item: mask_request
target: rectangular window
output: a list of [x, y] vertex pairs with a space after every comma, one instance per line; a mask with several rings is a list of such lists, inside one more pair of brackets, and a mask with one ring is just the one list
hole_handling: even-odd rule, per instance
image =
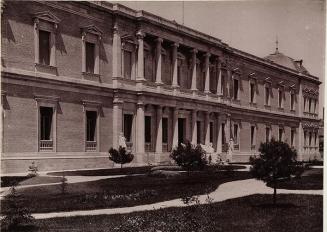
[[209, 137], [210, 143], [213, 143], [214, 137], [213, 139], [214, 135], [213, 130], [214, 130], [214, 126], [213, 122], [210, 122], [209, 129], [210, 129], [209, 134], [210, 132], [210, 137], [209, 135], [210, 139]]
[[222, 134], [222, 144], [225, 144], [226, 142], [225, 129], [225, 125], [223, 122], [221, 126]]
[[250, 101], [251, 103], [255, 103], [255, 84], [254, 83], [250, 83]]
[[151, 143], [151, 116], [145, 116], [145, 143]]
[[224, 97], [225, 94], [225, 76], [223, 75], [221, 75], [221, 92]]
[[233, 95], [233, 99], [236, 100], [238, 99], [239, 85], [239, 81], [236, 79], [234, 79], [233, 82], [233, 92], [234, 90]]
[[269, 106], [270, 104], [270, 88], [269, 87], [265, 87], [265, 105]]
[[255, 146], [255, 126], [251, 126], [251, 146]]
[[313, 107], [313, 113], [316, 113], [317, 100], [315, 98], [313, 104], [314, 104]]
[[309, 98], [309, 104], [308, 108], [309, 106], [308, 112], [311, 113], [312, 107], [312, 100], [313, 99]]
[[308, 132], [304, 131], [304, 146], [307, 146], [308, 144], [307, 137], [307, 133]]
[[270, 128], [268, 127], [266, 127], [266, 142], [268, 143], [270, 140]]
[[200, 144], [201, 142], [201, 121], [197, 121], [197, 144]]
[[92, 141], [96, 141], [96, 132], [97, 116], [97, 112], [95, 111], [86, 111], [86, 140], [91, 142]]
[[312, 132], [309, 132], [309, 145], [311, 148], [312, 142]]
[[279, 141], [283, 141], [283, 128], [279, 128], [279, 137], [278, 135]]
[[53, 108], [49, 107], [40, 107], [40, 140], [47, 141], [48, 141], [52, 139], [52, 124], [53, 112]]
[[164, 143], [168, 143], [168, 118], [162, 118], [162, 142]]
[[42, 64], [46, 65], [50, 65], [50, 35], [51, 33], [47, 31], [39, 30], [39, 63]]
[[124, 60], [124, 68], [123, 72], [124, 78], [131, 79], [132, 67], [132, 52], [124, 50], [123, 52], [124, 58], [123, 56]]
[[131, 114], [124, 114], [124, 119], [123, 126], [124, 136], [126, 140], [126, 142], [132, 142], [132, 131], [133, 119], [133, 115]]
[[295, 94], [292, 92], [291, 91], [290, 97], [290, 101], [291, 101], [290, 105], [290, 109], [293, 110], [295, 110]]
[[234, 128], [233, 132], [234, 142], [236, 144], [238, 144], [238, 124], [234, 124]]
[[177, 65], [177, 80], [179, 87], [181, 84], [181, 66], [179, 65]]
[[317, 132], [315, 132], [314, 135], [314, 146], [318, 145], [317, 144]]
[[295, 145], [295, 129], [291, 129], [291, 146], [294, 147]]
[[283, 92], [280, 88], [278, 91], [278, 104], [279, 108], [283, 108]]
[[303, 106], [303, 110], [305, 113], [307, 109], [306, 108], [306, 103], [307, 99], [308, 98], [304, 97]]
[[89, 73], [94, 73], [95, 63], [95, 43], [85, 42], [86, 62], [86, 72]]

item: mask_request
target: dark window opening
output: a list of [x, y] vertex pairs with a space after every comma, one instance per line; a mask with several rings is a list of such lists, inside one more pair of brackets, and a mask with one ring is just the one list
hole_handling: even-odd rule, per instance
[[234, 143], [237, 144], [238, 144], [238, 125], [236, 124], [234, 124], [234, 132], [233, 130], [234, 134], [233, 133], [234, 136]]
[[226, 142], [225, 128], [225, 124], [223, 122], [221, 126], [222, 134], [222, 144], [225, 144]]
[[40, 107], [40, 140], [51, 140], [52, 128], [52, 122], [53, 112], [53, 108], [49, 107]]
[[265, 90], [265, 105], [269, 105], [270, 91], [269, 87], [266, 87]]
[[210, 134], [209, 138], [210, 136], [209, 140], [211, 140], [208, 142], [213, 143], [214, 137], [214, 132], [213, 134], [214, 126], [213, 122], [210, 122], [209, 128], [210, 130], [209, 134], [210, 132]]
[[96, 141], [96, 132], [97, 116], [97, 112], [95, 111], [86, 111], [86, 125], [87, 129], [86, 133], [87, 137], [86, 136], [87, 141]]
[[237, 100], [238, 98], [239, 83], [237, 79], [234, 79], [233, 83], [234, 85], [233, 86], [234, 94], [233, 97], [234, 95], [234, 100]]
[[279, 141], [282, 141], [283, 137], [283, 130], [281, 127], [279, 130]]
[[268, 126], [266, 129], [266, 142], [268, 143], [270, 140], [270, 129]]
[[39, 30], [39, 63], [42, 64], [46, 65], [50, 65], [50, 32]]
[[279, 107], [282, 108], [283, 106], [283, 95], [282, 97], [283, 93], [282, 90], [277, 91], [279, 92], [278, 97], [279, 95]]
[[197, 122], [197, 144], [200, 144], [201, 142], [201, 121], [197, 121], [196, 124]]
[[162, 118], [162, 142], [164, 143], [168, 143], [168, 118]]
[[178, 118], [178, 143], [185, 143], [185, 136], [186, 130], [185, 132], [186, 126], [186, 119], [184, 118]]
[[291, 130], [291, 146], [294, 146], [295, 144], [295, 130]]
[[251, 126], [251, 145], [255, 145], [255, 126]]
[[255, 86], [252, 82], [250, 85], [250, 102], [253, 103], [254, 103], [255, 90]]
[[294, 110], [295, 98], [295, 94], [293, 93], [291, 93], [291, 110]]
[[131, 114], [124, 114], [124, 122], [123, 126], [124, 136], [126, 140], [126, 142], [131, 142], [132, 138], [132, 131], [133, 119], [133, 115]]
[[145, 116], [145, 143], [151, 143], [151, 116]]
[[124, 54], [123, 52], [124, 58], [124, 73], [123, 73], [125, 78], [130, 79], [131, 79], [132, 61], [132, 52], [124, 50]]
[[96, 44], [87, 42], [85, 43], [86, 59], [86, 72], [89, 73], [94, 73], [95, 61], [95, 45]]
[[177, 82], [180, 87], [181, 84], [181, 66], [179, 65], [177, 65]]

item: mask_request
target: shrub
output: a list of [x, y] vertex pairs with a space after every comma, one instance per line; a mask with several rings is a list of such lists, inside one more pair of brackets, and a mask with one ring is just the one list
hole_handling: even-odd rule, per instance
[[8, 203], [6, 209], [3, 213], [3, 217], [1, 221], [1, 227], [6, 229], [10, 231], [14, 231], [18, 230], [18, 228], [29, 225], [29, 226], [33, 225], [34, 219], [31, 215], [28, 209], [22, 207], [19, 198], [18, 194], [15, 188], [16, 187], [12, 185], [10, 194], [9, 194], [5, 197]]
[[192, 145], [189, 141], [184, 145], [180, 144], [175, 148], [171, 151], [170, 158], [172, 159], [180, 166], [187, 169], [187, 171], [193, 170], [197, 170], [202, 169], [206, 166], [207, 162], [205, 156], [205, 152], [201, 147], [200, 145], [194, 146], [196, 145]]
[[117, 163], [121, 165], [121, 169], [123, 165], [124, 164], [129, 163], [134, 159], [134, 155], [130, 152], [127, 152], [125, 147], [119, 146], [119, 149], [110, 148], [109, 153], [109, 159], [115, 163]]

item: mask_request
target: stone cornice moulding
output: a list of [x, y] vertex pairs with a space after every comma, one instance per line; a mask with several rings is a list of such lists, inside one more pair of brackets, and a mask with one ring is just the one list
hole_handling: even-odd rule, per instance
[[102, 38], [103, 32], [96, 26], [92, 24], [91, 25], [83, 26], [81, 27], [82, 33], [83, 38], [88, 33], [98, 36], [99, 40], [103, 39]]
[[60, 98], [61, 97], [53, 96], [49, 96], [39, 95], [35, 95], [34, 98], [37, 102], [47, 102], [51, 103], [56, 104], [59, 102]]
[[60, 23], [60, 19], [54, 15], [54, 14], [49, 11], [44, 11], [36, 13], [33, 16], [33, 17], [35, 21], [33, 22], [38, 23], [38, 19], [39, 21], [40, 19], [44, 21], [50, 22], [55, 24], [55, 28]]

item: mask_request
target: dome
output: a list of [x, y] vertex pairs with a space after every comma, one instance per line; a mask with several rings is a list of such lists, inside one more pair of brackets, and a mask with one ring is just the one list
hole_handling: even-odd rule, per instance
[[275, 53], [269, 55], [264, 58], [277, 64], [302, 73], [309, 74], [305, 67], [302, 65], [303, 61], [304, 60], [294, 60], [294, 59], [289, 57], [278, 51], [278, 49], [276, 49]]

